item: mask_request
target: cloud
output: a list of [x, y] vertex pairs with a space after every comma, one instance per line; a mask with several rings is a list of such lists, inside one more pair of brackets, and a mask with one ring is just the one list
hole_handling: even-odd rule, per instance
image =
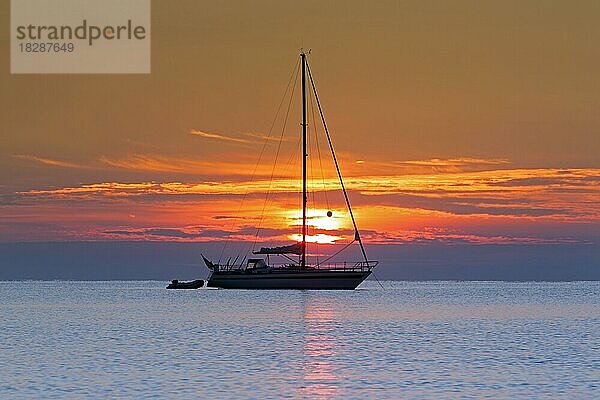
[[[514, 243], [537, 244], [558, 244], [581, 243], [580, 240], [567, 237], [545, 237], [527, 236], [511, 234], [473, 233], [463, 230], [430, 227], [419, 230], [402, 229], [397, 231], [383, 232], [375, 230], [361, 230], [361, 236], [364, 241], [374, 244], [395, 243], [435, 243], [458, 244], [462, 243], [479, 244], [510, 244]], [[279, 244], [301, 240], [301, 234], [291, 232], [289, 229], [266, 229], [260, 230], [260, 236], [256, 237], [257, 227], [247, 226], [242, 228], [229, 231], [220, 229], [160, 228], [149, 228], [106, 230], [101, 233], [111, 238], [142, 240], [191, 241], [220, 241], [228, 238], [235, 241], [243, 241], [248, 244], [253, 243], [255, 248], [259, 248], [265, 243], [274, 243]], [[308, 243], [328, 244], [332, 245], [338, 243], [346, 245], [354, 235], [354, 230], [340, 230], [333, 233], [318, 230], [310, 233]]]
[[155, 236], [168, 237], [183, 238], [190, 239], [202, 237], [201, 233], [192, 233], [188, 232], [178, 229], [168, 229], [163, 228], [159, 229], [149, 229], [145, 231], [146, 234]]
[[443, 173], [452, 173], [488, 170], [492, 167], [506, 166], [510, 164], [510, 161], [506, 159], [494, 158], [487, 159], [467, 157], [448, 158], [448, 159], [435, 158], [419, 160], [377, 160], [361, 159], [357, 160], [353, 158], [352, 154], [344, 154], [346, 175], [348, 176], [373, 175], [401, 175]]
[[[433, 175], [352, 177], [346, 181], [353, 205], [364, 207], [383, 205], [389, 207], [430, 210], [459, 215], [498, 215], [524, 217], [562, 216], [577, 218], [599, 217], [598, 196], [599, 184], [592, 178], [600, 176], [600, 170], [572, 170], [571, 174], [559, 173], [555, 170], [500, 170], [494, 171]], [[103, 183], [47, 190], [33, 190], [17, 193], [24, 198], [52, 199], [64, 201], [80, 199], [126, 199], [146, 203], [162, 203], [168, 200], [191, 203], [205, 203], [236, 199], [242, 195], [248, 201], [247, 205], [255, 204], [270, 191], [270, 202], [285, 209], [297, 194], [298, 186], [296, 179], [280, 179], [272, 182], [264, 180], [228, 182], [210, 181], [194, 183], [177, 182]], [[335, 195], [338, 184], [332, 179], [325, 182], [325, 191], [335, 207], [340, 207], [340, 202]], [[231, 219], [228, 213], [235, 210], [224, 209], [225, 214], [219, 213], [213, 219]], [[320, 184], [313, 188], [317, 195], [323, 191]], [[17, 200], [12, 196], [10, 200], [14, 204]]]
[[281, 135], [269, 135], [258, 133], [245, 133], [244, 135], [248, 136], [248, 137], [260, 139], [261, 143], [263, 141], [273, 141], [280, 142], [278, 141], [287, 142], [293, 142], [297, 141], [290, 138], [281, 137]]
[[[113, 169], [127, 171], [177, 174], [182, 176], [197, 175], [213, 176], [219, 179], [242, 177], [250, 178], [254, 172], [254, 177], [269, 177], [274, 171], [276, 179], [295, 175], [281, 159], [278, 168], [273, 169], [273, 160], [266, 159], [258, 164], [254, 157], [248, 154], [219, 153], [219, 157], [203, 158], [180, 157], [161, 154], [136, 153], [118, 157], [112, 156], [102, 156], [83, 164], [25, 154], [13, 155], [14, 158], [52, 167], [86, 170], [108, 170]], [[506, 160], [494, 159], [486, 160], [482, 159], [468, 158], [397, 161], [371, 161], [365, 160], [353, 161], [352, 155], [347, 154], [345, 174], [347, 178], [365, 176], [392, 176], [416, 174], [449, 173], [476, 171], [489, 166], [502, 164]], [[193, 135], [242, 143], [250, 143], [254, 141], [194, 130]], [[324, 161], [322, 175], [327, 178], [335, 178], [336, 174], [332, 164]], [[259, 138], [265, 140], [277, 140], [259, 134], [247, 133], [246, 136]]]
[[[356, 176], [346, 179], [347, 188], [360, 228], [373, 232], [368, 241], [392, 242], [440, 240], [451, 244], [461, 240], [475, 243], [492, 242], [578, 241], [585, 242], [600, 240], [600, 169], [503, 169], [485, 171], [407, 175]], [[264, 227], [259, 236], [271, 240], [285, 240], [298, 230], [293, 225], [298, 205], [298, 179], [256, 179], [251, 181], [241, 177], [238, 181], [211, 180], [192, 182], [186, 180], [167, 182], [108, 182], [49, 189], [37, 189], [13, 193], [0, 199], [0, 221], [6, 221], [10, 228], [4, 236], [27, 239], [31, 237], [56, 238], [80, 236], [87, 240], [100, 238], [146, 240], [220, 240], [226, 237], [253, 242], [259, 224]], [[319, 183], [313, 187], [317, 199], [327, 193], [330, 207], [339, 222], [328, 231], [316, 231], [310, 214], [311, 234], [329, 234], [342, 237], [352, 236], [346, 230], [352, 226], [345, 211], [344, 202], [335, 179], [326, 179], [324, 192]], [[264, 209], [266, 192], [270, 192], [268, 207]], [[39, 223], [39, 231], [31, 228]]]
[[148, 228], [150, 229], [114, 230], [106, 230], [101, 233], [112, 236], [126, 237], [145, 238], [151, 237], [153, 236], [163, 238], [194, 239], [202, 237], [200, 234], [187, 232], [180, 229], [164, 228]]
[[101, 157], [99, 161], [106, 166], [118, 169], [162, 173], [175, 173], [184, 176], [195, 175], [212, 176], [220, 180], [235, 177], [250, 177], [256, 167], [254, 177], [263, 177], [270, 176], [272, 169], [272, 165], [263, 164], [257, 165], [256, 160], [246, 161], [242, 156], [219, 156], [218, 159], [213, 158], [207, 159], [188, 158], [167, 156], [148, 154], [133, 154], [121, 158]]
[[448, 167], [453, 166], [457, 167], [462, 166], [472, 166], [476, 165], [483, 166], [508, 164], [511, 162], [506, 159], [486, 159], [462, 157], [460, 158], [440, 159], [436, 158], [421, 160], [417, 160], [399, 161], [400, 164], [424, 166], [437, 167]]
[[536, 177], [516, 178], [494, 183], [493, 184], [500, 186], [514, 187], [533, 186], [538, 186], [545, 187], [558, 185], [559, 186], [563, 186], [567, 184], [573, 186], [573, 185], [582, 186], [589, 184], [596, 184], [600, 183], [600, 176], [591, 176], [581, 177], [570, 175], [562, 174], [555, 177]]
[[240, 143], [249, 143], [249, 141], [244, 139], [237, 138], [223, 135], [222, 134], [212, 133], [202, 131], [194, 129], [192, 129], [191, 131], [190, 129], [190, 134], [201, 137], [211, 139], [215, 139], [219, 140], [235, 142]]
[[118, 159], [106, 157], [101, 157], [100, 162], [112, 167], [122, 169], [144, 171], [165, 172], [188, 173], [193, 173], [205, 167], [205, 163], [195, 160], [177, 159], [159, 156], [145, 155], [133, 155]]
[[165, 239], [180, 240], [201, 240], [206, 241], [232, 239], [249, 241], [250, 243], [255, 241], [257, 232], [261, 233], [260, 239], [257, 243], [263, 240], [285, 240], [290, 231], [289, 229], [260, 228], [253, 226], [244, 226], [230, 229], [218, 229], [207, 227], [189, 227], [179, 228], [175, 227], [165, 228], [141, 228], [111, 229], [102, 231], [101, 234], [111, 237], [127, 238], [131, 238], [139, 240]]
[[421, 230], [408, 230], [396, 232], [379, 232], [373, 231], [360, 233], [364, 240], [374, 244], [393, 243], [409, 243], [426, 244], [430, 243], [451, 244], [555, 244], [564, 244], [581, 243], [581, 241], [572, 238], [558, 237], [549, 238], [529, 236], [508, 235], [474, 234], [463, 231], [439, 228], [428, 228]]
[[32, 155], [20, 154], [18, 155], [13, 155], [13, 157], [17, 159], [29, 161], [40, 164], [50, 166], [63, 168], [82, 169], [86, 169], [90, 168], [89, 166], [58, 160], [40, 157]]

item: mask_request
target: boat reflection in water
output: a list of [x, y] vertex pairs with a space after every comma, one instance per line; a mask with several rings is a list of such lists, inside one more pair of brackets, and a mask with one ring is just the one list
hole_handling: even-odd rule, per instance
[[338, 312], [334, 303], [325, 298], [319, 298], [317, 303], [316, 299], [311, 297], [310, 293], [305, 293], [302, 304], [305, 327], [305, 332], [303, 344], [303, 353], [304, 359], [302, 367], [303, 373], [303, 379], [297, 395], [302, 398], [321, 399], [339, 398], [341, 394], [340, 381], [344, 379], [336, 366], [337, 348], [335, 327], [338, 322]]

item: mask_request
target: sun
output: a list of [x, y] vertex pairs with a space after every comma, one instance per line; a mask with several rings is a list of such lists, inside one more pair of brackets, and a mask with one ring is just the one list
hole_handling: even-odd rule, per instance
[[[334, 234], [333, 232], [343, 228], [343, 224], [345, 221], [343, 214], [338, 215], [330, 210], [320, 209], [311, 209], [307, 211], [307, 226], [315, 230], [328, 231], [332, 233], [324, 233], [306, 234], [306, 243], [329, 244], [333, 244], [337, 241], [345, 239], [342, 237]], [[302, 225], [302, 215], [300, 210], [292, 210], [287, 212], [289, 219], [293, 221], [291, 225], [294, 226], [298, 226]], [[292, 234], [287, 237], [298, 242], [302, 241], [302, 234]]]
[[[344, 217], [343, 214], [336, 215], [336, 213], [329, 210], [321, 209], [312, 209], [307, 211], [307, 226], [321, 230], [334, 231], [343, 228]], [[288, 211], [288, 218], [293, 220], [292, 226], [297, 226], [302, 224], [302, 216], [301, 211], [294, 210], [292, 211]]]
[[[306, 237], [306, 243], [327, 244], [335, 244], [336, 241], [344, 239], [343, 237], [332, 235], [318, 233], [320, 234], [308, 235]], [[292, 234], [287, 237], [293, 240], [298, 242], [302, 242], [302, 234]]]

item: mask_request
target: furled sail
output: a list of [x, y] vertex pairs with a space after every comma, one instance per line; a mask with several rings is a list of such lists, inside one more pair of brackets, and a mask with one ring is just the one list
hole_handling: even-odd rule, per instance
[[252, 253], [254, 254], [293, 254], [300, 255], [302, 254], [303, 244], [300, 242], [294, 244], [286, 246], [274, 247], [270, 248], [264, 247], [258, 251]]
[[211, 270], [213, 270], [215, 269], [215, 265], [202, 254], [201, 255], [204, 261], [206, 266]]

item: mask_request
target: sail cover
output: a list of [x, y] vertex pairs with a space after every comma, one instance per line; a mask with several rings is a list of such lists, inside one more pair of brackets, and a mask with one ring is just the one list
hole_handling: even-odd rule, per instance
[[215, 265], [202, 254], [201, 255], [206, 265], [210, 270], [214, 270]]
[[258, 251], [252, 253], [254, 254], [291, 254], [302, 255], [302, 243], [300, 242], [290, 245], [286, 246], [274, 247], [270, 248], [264, 247]]

